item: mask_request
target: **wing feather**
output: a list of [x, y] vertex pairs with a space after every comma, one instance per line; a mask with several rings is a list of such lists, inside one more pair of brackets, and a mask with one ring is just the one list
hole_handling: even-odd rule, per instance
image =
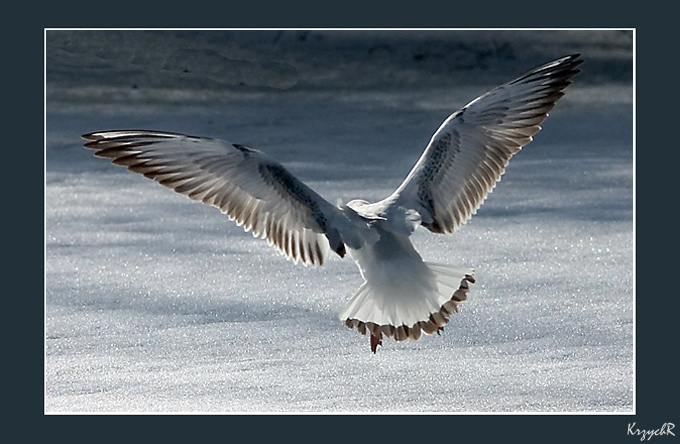
[[282, 165], [257, 150], [219, 140], [161, 132], [127, 130], [89, 133], [82, 137], [88, 141], [84, 146], [96, 151], [95, 156], [112, 159], [113, 164], [123, 166], [189, 198], [218, 208], [232, 220], [254, 235], [265, 239], [294, 261], [314, 265], [322, 265], [330, 248], [343, 257], [346, 251], [337, 231], [327, 221], [339, 211], [287, 171]]
[[434, 135], [419, 160], [404, 181], [390, 197], [385, 200], [391, 206], [416, 210], [421, 216], [421, 224], [436, 233], [451, 233], [472, 216], [500, 179], [511, 157], [531, 141], [557, 100], [563, 96], [563, 91], [571, 82], [571, 78], [579, 72], [581, 61], [578, 54], [561, 58], [530, 71], [526, 74], [481, 96], [447, 118]]

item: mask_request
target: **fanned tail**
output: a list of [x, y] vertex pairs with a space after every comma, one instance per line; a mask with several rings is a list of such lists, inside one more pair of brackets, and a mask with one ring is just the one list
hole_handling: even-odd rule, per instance
[[456, 268], [445, 265], [432, 263], [422, 263], [424, 269], [416, 270], [411, 274], [389, 282], [375, 283], [365, 281], [340, 315], [340, 319], [349, 327], [364, 335], [370, 332], [371, 338], [371, 349], [374, 354], [378, 345], [382, 345], [382, 334], [399, 341], [420, 339], [422, 333], [431, 334], [438, 332], [447, 324], [451, 315], [458, 311], [458, 305], [466, 300], [471, 284], [475, 282], [474, 270], [465, 268]]

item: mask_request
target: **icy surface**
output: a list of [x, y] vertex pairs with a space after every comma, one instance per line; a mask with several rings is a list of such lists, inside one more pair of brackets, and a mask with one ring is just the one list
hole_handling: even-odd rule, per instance
[[297, 266], [231, 222], [217, 210], [191, 201], [85, 151], [78, 136], [89, 131], [126, 128], [156, 129], [217, 137], [258, 147], [277, 158], [329, 201], [384, 198], [403, 179], [438, 125], [453, 111], [486, 90], [465, 84], [454, 90], [429, 87], [416, 92], [385, 89], [353, 93], [312, 90], [233, 95], [216, 103], [84, 103], [78, 100], [48, 101], [46, 163], [46, 350], [45, 376], [46, 412], [633, 412], [634, 368], [633, 92], [631, 82], [589, 82], [585, 71], [550, 115], [536, 139], [512, 160], [504, 177], [473, 219], [452, 236], [437, 236], [421, 228], [413, 240], [425, 260], [475, 268], [478, 276], [467, 301], [442, 333], [411, 342], [386, 341], [373, 356], [367, 338], [345, 327], [336, 317], [362, 281], [352, 260], [332, 257], [322, 269]]

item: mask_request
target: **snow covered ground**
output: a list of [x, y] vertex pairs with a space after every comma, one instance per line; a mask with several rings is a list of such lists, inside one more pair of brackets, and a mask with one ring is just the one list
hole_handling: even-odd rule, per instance
[[[423, 229], [416, 232], [414, 242], [425, 260], [475, 268], [478, 276], [467, 301], [441, 334], [402, 344], [387, 339], [373, 356], [366, 338], [340, 324], [337, 315], [362, 281], [352, 260], [332, 257], [322, 269], [297, 266], [226, 219], [218, 210], [190, 201], [83, 150], [79, 134], [104, 129], [145, 128], [216, 137], [257, 147], [274, 156], [329, 201], [382, 198], [400, 183], [440, 123], [453, 111], [489, 88], [563, 52], [525, 64], [517, 38], [484, 60], [485, 69], [467, 68], [451, 75], [461, 84], [441, 85], [426, 75], [438, 66], [426, 65], [418, 82], [420, 55], [388, 75], [381, 71], [393, 61], [383, 53], [373, 74], [366, 56], [361, 74], [351, 62], [335, 77], [347, 83], [335, 88], [332, 75], [316, 79], [307, 69], [347, 54], [316, 49], [310, 60], [286, 59], [298, 69], [295, 75], [278, 65], [274, 72], [298, 79], [267, 89], [222, 85], [210, 100], [210, 83], [147, 88], [134, 63], [127, 61], [137, 85], [120, 86], [120, 76], [106, 77], [107, 64], [93, 68], [86, 63], [87, 48], [76, 51], [68, 39], [47, 38], [61, 46], [48, 45], [48, 91], [46, 131], [45, 412], [632, 412], [634, 408], [634, 210], [632, 47], [606, 33], [579, 40], [581, 34], [560, 36], [563, 49], [579, 48], [587, 62], [534, 141], [512, 160], [503, 179], [472, 220], [453, 236], [436, 236]], [[75, 80], [94, 71], [95, 78], [79, 89]], [[418, 48], [419, 39], [411, 39], [399, 47]], [[241, 46], [263, 48], [253, 37]], [[371, 39], [355, 37], [357, 47]], [[352, 78], [362, 85], [353, 91]]]

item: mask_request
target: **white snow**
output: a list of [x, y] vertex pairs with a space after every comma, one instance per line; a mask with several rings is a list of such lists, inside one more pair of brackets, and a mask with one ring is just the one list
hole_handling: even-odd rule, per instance
[[[217, 137], [257, 147], [275, 157], [329, 201], [384, 198], [404, 178], [434, 131], [448, 114], [487, 89], [464, 84], [459, 89], [383, 90], [369, 94], [325, 91], [279, 92], [237, 95], [217, 103], [90, 104], [77, 101], [48, 101], [45, 204], [46, 239], [45, 352], [45, 412], [632, 412], [634, 408], [634, 239], [633, 91], [630, 82], [587, 82], [588, 54], [583, 69], [533, 141], [511, 161], [505, 176], [472, 220], [453, 236], [436, 236], [421, 228], [412, 239], [425, 260], [475, 268], [478, 281], [443, 333], [412, 342], [386, 340], [375, 355], [370, 353], [368, 338], [346, 328], [336, 316], [362, 282], [354, 263], [334, 257], [321, 269], [297, 266], [231, 222], [217, 210], [191, 201], [84, 150], [78, 135], [89, 131], [128, 128], [154, 129]], [[313, 151], [318, 162], [300, 162], [308, 151]]]

